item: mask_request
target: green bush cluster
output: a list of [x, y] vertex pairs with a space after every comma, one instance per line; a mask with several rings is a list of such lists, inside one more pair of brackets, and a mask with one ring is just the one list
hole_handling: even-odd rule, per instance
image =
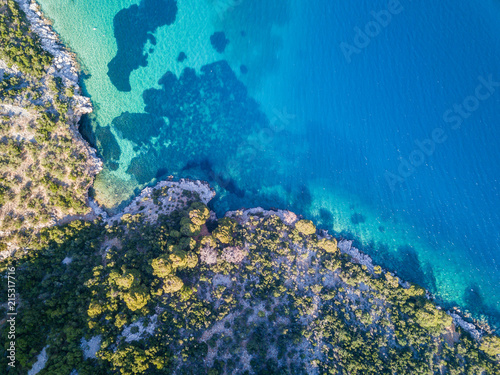
[[181, 224], [180, 233], [186, 236], [195, 236], [200, 234], [201, 226], [205, 224], [210, 214], [208, 208], [200, 202], [193, 202], [190, 207], [187, 211], [185, 216], [181, 220]]
[[300, 220], [295, 224], [295, 228], [301, 233], [305, 235], [311, 235], [315, 233], [316, 233], [316, 228], [312, 221], [308, 220]]
[[233, 231], [236, 226], [236, 222], [232, 219], [228, 218], [223, 218], [218, 221], [218, 227], [214, 230], [213, 235], [220, 243], [225, 244], [229, 244], [233, 242]]
[[480, 348], [483, 351], [492, 357], [498, 357], [500, 354], [500, 337], [496, 336], [487, 336], [483, 338]]

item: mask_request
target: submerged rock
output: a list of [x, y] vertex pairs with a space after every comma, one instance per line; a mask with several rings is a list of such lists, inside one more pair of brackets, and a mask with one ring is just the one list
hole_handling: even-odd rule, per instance
[[210, 41], [214, 49], [219, 53], [223, 53], [229, 41], [226, 37], [225, 33], [223, 32], [216, 32], [210, 36]]

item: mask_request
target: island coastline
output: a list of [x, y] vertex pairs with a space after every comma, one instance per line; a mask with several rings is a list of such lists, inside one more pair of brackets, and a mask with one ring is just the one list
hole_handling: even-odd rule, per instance
[[[60, 76], [70, 81], [80, 94], [74, 109], [74, 117], [70, 125], [74, 131], [75, 142], [84, 144], [89, 151], [91, 162], [95, 169], [95, 176], [102, 170], [103, 162], [97, 155], [97, 151], [84, 139], [78, 129], [78, 124], [82, 115], [89, 114], [93, 110], [91, 100], [81, 94], [81, 88], [79, 84], [80, 67], [77, 60], [77, 56], [62, 43], [52, 24], [44, 15], [38, 3], [34, 0], [14, 0], [20, 5], [30, 22], [34, 32], [39, 35], [44, 49], [53, 54], [56, 59], [52, 68], [54, 75]], [[88, 204], [93, 213], [83, 219], [92, 220], [98, 217], [102, 217], [108, 222], [120, 219], [124, 214], [134, 215], [140, 213], [140, 201], [151, 197], [153, 191], [166, 186], [175, 186], [184, 191], [189, 184], [189, 190], [198, 193], [202, 196], [207, 197], [207, 191], [211, 191], [215, 197], [215, 192], [210, 186], [208, 182], [199, 180], [180, 179], [177, 183], [170, 180], [157, 182], [154, 186], [146, 187], [122, 210], [109, 218], [105, 208], [99, 206], [97, 202], [89, 197]], [[478, 341], [485, 332], [490, 333], [494, 332], [488, 325], [476, 320], [471, 316], [463, 316], [459, 307], [452, 307], [445, 312], [452, 317], [455, 324], [468, 332]], [[339, 248], [342, 253], [349, 255], [354, 263], [367, 267], [369, 271], [373, 274], [374, 265], [371, 257], [352, 246], [353, 240], [341, 239], [339, 243]], [[275, 214], [281, 217], [287, 213], [293, 215], [297, 214], [284, 210], [273, 211], [257, 207], [243, 210], [245, 214], [260, 212], [267, 216]], [[408, 290], [411, 284], [398, 278], [400, 285]], [[329, 239], [334, 238], [325, 230], [321, 230], [322, 237]], [[436, 299], [430, 291], [426, 289], [426, 295], [429, 300]], [[230, 217], [241, 211], [227, 211], [225, 216]], [[210, 199], [204, 198], [203, 203], [207, 204]], [[82, 217], [75, 217], [70, 220], [82, 219]], [[59, 224], [69, 222], [64, 220]]]
[[[154, 223], [159, 215], [167, 215], [187, 205], [189, 200], [182, 197], [194, 195], [206, 206], [216, 193], [210, 186], [208, 182], [195, 180], [182, 179], [178, 181], [164, 180], [153, 186], [144, 188], [126, 207], [117, 214], [109, 217], [104, 209], [97, 204], [92, 198], [87, 197], [87, 205], [92, 210], [90, 214], [83, 216], [67, 217], [50, 223], [50, 225], [63, 225], [76, 220], [85, 220], [90, 221], [101, 220], [110, 225], [121, 222], [124, 216], [131, 217], [139, 214], [145, 220]], [[103, 162], [98, 156], [96, 151], [82, 136], [78, 129], [78, 124], [82, 115], [92, 112], [92, 105], [90, 99], [82, 95], [79, 83], [79, 75], [80, 69], [75, 55], [64, 46], [36, 2], [28, 0], [15, 0], [23, 10], [31, 24], [33, 31], [39, 35], [43, 48], [54, 55], [54, 62], [48, 73], [61, 78], [78, 93], [74, 98], [74, 104], [70, 111], [69, 124], [76, 143], [83, 145], [87, 152], [87, 161], [90, 165], [89, 170], [93, 181], [95, 177], [103, 168]], [[371, 274], [375, 276], [375, 269], [379, 267], [380, 272], [389, 274], [396, 278], [399, 285], [405, 289], [409, 289], [414, 284], [401, 280], [388, 270], [382, 269], [374, 263], [371, 258], [352, 245], [353, 241], [346, 239], [337, 239], [326, 231], [321, 229], [315, 233], [319, 240], [338, 241], [338, 248], [341, 253], [347, 255], [353, 264], [358, 264]], [[264, 217], [277, 216], [288, 226], [293, 227], [298, 221], [303, 219], [300, 215], [286, 210], [266, 210], [260, 207], [226, 212], [225, 217], [234, 220], [240, 224], [247, 224], [253, 214]], [[459, 308], [445, 309], [436, 304], [438, 310], [442, 310], [453, 319], [453, 332], [458, 326], [468, 333], [479, 343], [484, 335], [494, 333], [490, 327], [479, 322], [471, 317], [463, 315]], [[157, 191], [161, 191], [156, 198], [162, 197], [164, 205], [155, 204], [155, 195]], [[433, 295], [426, 289], [426, 298], [431, 301], [435, 301]], [[12, 248], [8, 254], [4, 254], [4, 259], [13, 255]], [[216, 215], [211, 210], [210, 215], [211, 219], [216, 220]], [[170, 206], [168, 202], [172, 201], [179, 202]], [[170, 191], [170, 195], [162, 193]]]

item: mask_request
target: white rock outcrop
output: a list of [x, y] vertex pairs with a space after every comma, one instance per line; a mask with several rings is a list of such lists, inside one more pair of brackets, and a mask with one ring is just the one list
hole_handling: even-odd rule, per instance
[[467, 332], [476, 340], [480, 340], [483, 334], [481, 330], [476, 327], [475, 325], [464, 320], [462, 317], [455, 313], [448, 313], [452, 318], [455, 325], [459, 326]]
[[[192, 200], [192, 194], [196, 193], [200, 201], [206, 204], [215, 196], [215, 191], [211, 188], [207, 182], [196, 180], [182, 179], [178, 181], [162, 181], [153, 187], [148, 187], [142, 190], [139, 196], [133, 199], [132, 202], [119, 213], [107, 219], [106, 222], [111, 224], [118, 221], [125, 215], [143, 214], [145, 220], [151, 223], [155, 223], [160, 214], [169, 214], [174, 211], [186, 207], [190, 200]], [[155, 191], [162, 192], [157, 198], [156, 204], [153, 195]]]
[[35, 375], [41, 371], [45, 366], [46, 363], [48, 359], [48, 356], [47, 351], [48, 345], [42, 349], [42, 350], [37, 357], [37, 361], [33, 364], [32, 368], [28, 371], [27, 375]]
[[81, 338], [81, 348], [83, 352], [84, 359], [95, 358], [96, 358], [96, 354], [99, 349], [100, 349], [102, 338], [100, 335], [92, 337], [88, 342], [85, 338]]

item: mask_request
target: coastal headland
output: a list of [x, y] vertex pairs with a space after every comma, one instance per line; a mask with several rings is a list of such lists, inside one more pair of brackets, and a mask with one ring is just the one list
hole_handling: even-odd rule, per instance
[[[217, 374], [232, 373], [344, 373], [355, 374], [406, 373], [495, 374], [500, 372], [500, 340], [487, 325], [480, 325], [455, 310], [446, 311], [435, 303], [427, 290], [398, 278], [395, 274], [377, 265], [348, 240], [336, 238], [298, 214], [285, 210], [266, 210], [261, 207], [229, 211], [220, 219], [209, 207], [215, 192], [207, 182], [190, 180], [162, 181], [143, 190], [120, 213], [110, 216], [89, 197], [89, 190], [103, 163], [77, 130], [81, 115], [93, 110], [89, 99], [81, 95], [76, 58], [60, 42], [34, 1], [4, 1], [4, 21], [19, 26], [29, 40], [48, 54], [40, 63], [23, 66], [8, 52], [2, 56], [1, 74], [2, 152], [3, 156], [0, 208], [3, 280], [7, 280], [15, 269], [16, 285], [13, 300], [9, 300], [6, 281], [2, 285], [0, 330], [5, 354], [0, 362], [11, 374], [96, 374], [199, 373]], [[16, 336], [9, 341], [9, 315], [16, 311]], [[19, 37], [1, 35], [15, 46]]]

